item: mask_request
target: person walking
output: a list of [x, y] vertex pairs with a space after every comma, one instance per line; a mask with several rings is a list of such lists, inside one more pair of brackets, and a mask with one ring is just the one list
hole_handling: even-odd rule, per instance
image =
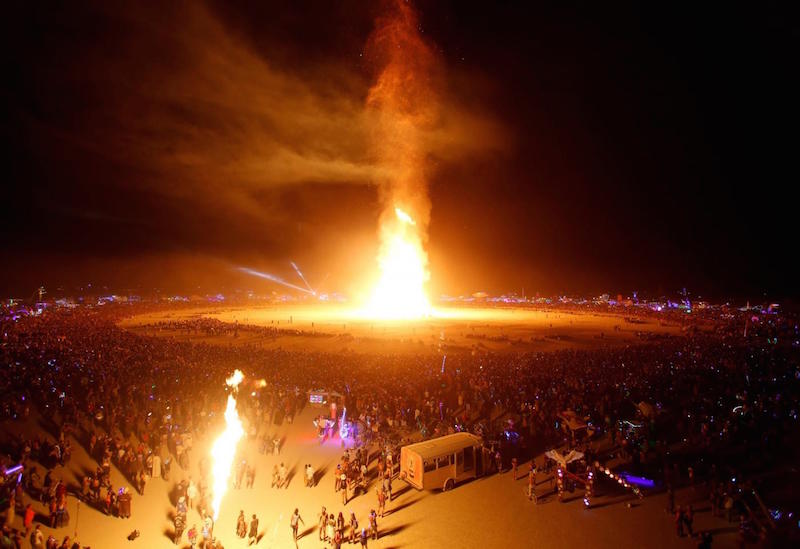
[[254, 543], [258, 543], [258, 531], [259, 521], [257, 518], [256, 514], [253, 514], [250, 522], [248, 538], [248, 546]]
[[290, 525], [292, 532], [294, 542], [297, 544], [299, 522], [305, 524], [304, 521], [300, 515], [298, 508], [296, 508], [290, 520]]

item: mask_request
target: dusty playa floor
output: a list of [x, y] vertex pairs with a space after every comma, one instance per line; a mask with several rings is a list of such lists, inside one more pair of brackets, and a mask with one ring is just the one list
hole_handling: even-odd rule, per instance
[[[201, 340], [212, 343], [231, 344], [253, 344], [266, 348], [281, 348], [287, 350], [338, 352], [415, 354], [429, 352], [468, 352], [474, 350], [498, 352], [544, 352], [568, 348], [590, 348], [629, 344], [638, 340], [638, 333], [679, 335], [682, 331], [679, 325], [647, 318], [635, 323], [627, 322], [624, 316], [589, 312], [544, 311], [526, 308], [439, 308], [434, 316], [418, 320], [375, 320], [361, 317], [357, 312], [334, 305], [322, 306], [285, 305], [257, 307], [179, 309], [138, 315], [121, 321], [120, 326], [142, 334], [188, 340]], [[168, 321], [187, 320], [202, 317], [243, 325], [264, 326], [281, 330], [281, 335], [267, 337], [241, 329], [236, 340], [231, 336], [208, 336], [169, 329], [153, 329], [147, 325]]]
[[[509, 472], [472, 481], [446, 493], [417, 491], [396, 479], [392, 488], [400, 495], [387, 505], [388, 516], [379, 521], [380, 539], [368, 541], [371, 548], [550, 547], [554, 548], [695, 547], [693, 540], [676, 537], [672, 519], [664, 513], [665, 497], [660, 493], [637, 501], [624, 494], [597, 498], [595, 508], [584, 510], [581, 493], [568, 494], [567, 503], [558, 503], [547, 479], [539, 478], [540, 503], [534, 506], [525, 496], [526, 479], [513, 481]], [[255, 441], [241, 442], [240, 455], [257, 466], [254, 489], [229, 490], [222, 503], [222, 511], [214, 531], [226, 548], [246, 547], [246, 541], [234, 536], [236, 515], [242, 509], [248, 518], [255, 512], [261, 521], [259, 547], [293, 547], [288, 518], [296, 506], [305, 521], [298, 547], [321, 548], [316, 525], [321, 506], [337, 515], [341, 510], [346, 518], [354, 511], [361, 526], [368, 524], [367, 516], [371, 508], [377, 508], [374, 480], [368, 492], [342, 506], [341, 495], [334, 492], [333, 469], [343, 450], [338, 439], [320, 445], [311, 421], [320, 410], [307, 407], [291, 424], [262, 428], [262, 432], [286, 438], [280, 456], [258, 454]], [[81, 544], [95, 549], [175, 547], [171, 542], [173, 507], [168, 494], [176, 483], [190, 474], [200, 476], [196, 470], [183, 472], [175, 463], [169, 483], [160, 478], [152, 479], [140, 497], [115, 468], [111, 468], [114, 487], [127, 486], [133, 491], [132, 519], [111, 518], [85, 504], [79, 504], [73, 495], [69, 497], [70, 525], [53, 531], [58, 540], [77, 533]], [[715, 530], [714, 548], [737, 546], [736, 527], [711, 516], [704, 496], [686, 490], [677, 493], [675, 502], [696, 504], [695, 531]], [[74, 452], [69, 466], [56, 468], [56, 474], [76, 491], [81, 475], [97, 466], [81, 445], [73, 440]], [[45, 424], [37, 417], [23, 422], [5, 422], [0, 425], [2, 439], [12, 433], [44, 431]], [[269, 488], [272, 466], [283, 461], [292, 473], [289, 488], [278, 490]], [[321, 477], [316, 488], [305, 488], [302, 475], [304, 463], [311, 463]], [[193, 467], [208, 448], [209, 440], [196, 440], [192, 457]], [[201, 523], [197, 512], [189, 512], [188, 526]], [[37, 502], [38, 520], [46, 521], [46, 508]], [[142, 535], [132, 542], [125, 539], [134, 528]], [[18, 515], [13, 526], [22, 528], [22, 519]], [[185, 532], [180, 547], [189, 547]]]

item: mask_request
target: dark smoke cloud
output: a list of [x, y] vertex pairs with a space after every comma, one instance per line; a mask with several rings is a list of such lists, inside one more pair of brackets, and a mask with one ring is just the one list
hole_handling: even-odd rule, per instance
[[[173, 200], [206, 198], [216, 204], [254, 215], [266, 213], [258, 194], [271, 187], [314, 183], [368, 185], [392, 176], [388, 165], [368, 155], [371, 120], [364, 107], [370, 76], [354, 63], [333, 60], [298, 71], [273, 64], [268, 52], [254, 50], [252, 45], [201, 3], [185, 3], [176, 7], [127, 5], [124, 13], [116, 13], [117, 8], [104, 4], [97, 6], [94, 15], [118, 31], [111, 46], [87, 44], [65, 63], [53, 68], [59, 80], [72, 81], [74, 87], [88, 91], [87, 103], [80, 114], [54, 125], [45, 119], [40, 130], [124, 167], [145, 172], [130, 184], [143, 186]], [[483, 121], [467, 113], [452, 112], [431, 132], [430, 139], [443, 156], [493, 145], [492, 140], [476, 144], [464, 139], [465, 130]]]
[[[395, 164], [371, 153], [377, 121], [366, 102], [378, 70], [372, 58], [321, 52], [343, 32], [348, 43], [360, 43], [364, 50], [374, 14], [362, 15], [366, 28], [329, 30], [333, 38], [305, 56], [309, 36], [269, 36], [281, 24], [273, 22], [260, 43], [259, 24], [241, 25], [220, 7], [191, 2], [112, 5], [103, 1], [79, 6], [25, 7], [20, 18], [29, 25], [19, 30], [27, 57], [20, 61], [20, 87], [11, 101], [37, 175], [31, 191], [21, 201], [35, 203], [43, 214], [67, 221], [33, 240], [33, 247], [99, 257], [137, 255], [150, 259], [188, 253], [244, 261], [254, 252], [279, 260], [299, 254], [313, 255], [323, 265], [327, 254], [353, 255], [340, 248], [349, 242], [375, 247], [378, 211], [376, 186], [397, 176]], [[502, 128], [481, 113], [462, 106], [456, 97], [444, 104], [435, 123], [425, 127], [425, 149], [432, 158], [447, 162], [481, 151], [502, 150], [508, 146]], [[325, 13], [308, 14], [318, 27], [324, 23]], [[115, 238], [101, 242], [112, 225]], [[374, 258], [375, 248], [356, 255]], [[347, 207], [347, 216], [329, 212]]]

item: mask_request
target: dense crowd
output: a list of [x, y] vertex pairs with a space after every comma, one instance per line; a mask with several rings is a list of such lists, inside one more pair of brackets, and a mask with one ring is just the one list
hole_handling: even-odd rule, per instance
[[[239, 400], [240, 413], [252, 426], [292, 419], [305, 405], [308, 391], [321, 388], [341, 395], [340, 409], [346, 407], [360, 442], [377, 441], [392, 448], [409, 438], [429, 437], [464, 430], [478, 433], [501, 455], [499, 469], [554, 446], [578, 447], [590, 451], [582, 438], [589, 430], [573, 431], [563, 419], [566, 411], [583, 420], [597, 436], [609, 434], [620, 455], [643, 467], [651, 465], [668, 486], [677, 483], [687, 469], [671, 449], [681, 444], [696, 450], [689, 458], [693, 473], [708, 479], [723, 499], [736, 489], [721, 482], [740, 466], [732, 459], [720, 464], [710, 458], [722, 448], [759, 449], [758, 467], [771, 467], [780, 462], [788, 436], [795, 436], [800, 403], [800, 369], [795, 348], [785, 342], [797, 339], [796, 327], [786, 321], [752, 328], [748, 338], [743, 338], [740, 321], [719, 321], [714, 331], [692, 330], [683, 335], [622, 347], [521, 354], [467, 353], [448, 356], [445, 368], [440, 355], [361, 355], [353, 353], [294, 352], [245, 344], [223, 345], [133, 334], [115, 324], [125, 310], [79, 308], [1, 322], [0, 357], [4, 373], [0, 381], [0, 416], [5, 419], [26, 418], [36, 409], [52, 420], [50, 435], [7, 441], [3, 466], [31, 459], [50, 466], [70, 460], [69, 434], [83, 440], [98, 469], [85, 477], [80, 496], [110, 515], [131, 516], [131, 494], [111, 486], [108, 475], [112, 462], [142, 494], [149, 475], [168, 476], [171, 460], [187, 469], [194, 437], [202, 436], [220, 420], [225, 401], [225, 378], [239, 368], [252, 385], [253, 397]], [[27, 467], [23, 488], [50, 505], [52, 525], [58, 524], [64, 493], [56, 481], [40, 478], [35, 468]], [[236, 338], [241, 326], [199, 319], [158, 326], [167, 336], [170, 330]], [[344, 502], [350, 489], [367, 488], [361, 465], [370, 458], [359, 455], [343, 462]], [[203, 515], [208, 514], [208, 489], [204, 475], [179, 490]], [[260, 443], [265, 452], [272, 442], [264, 440]], [[170, 456], [161, 462], [161, 448]], [[278, 335], [278, 328], [263, 329]]]

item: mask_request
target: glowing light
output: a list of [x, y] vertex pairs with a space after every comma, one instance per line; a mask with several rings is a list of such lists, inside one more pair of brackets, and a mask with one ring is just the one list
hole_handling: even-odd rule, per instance
[[344, 407], [342, 417], [340, 421], [340, 427], [339, 434], [341, 439], [343, 440], [347, 438], [349, 434], [349, 428], [346, 422], [346, 409]]
[[226, 379], [226, 384], [237, 390], [238, 386], [244, 378], [243, 373], [237, 369], [232, 376]]
[[378, 261], [381, 275], [365, 311], [370, 317], [388, 319], [405, 319], [420, 318], [431, 313], [431, 305], [423, 288], [429, 277], [427, 266], [427, 255], [424, 251], [414, 220], [400, 208], [395, 208], [397, 222], [386, 222], [383, 228], [384, 244]]
[[307, 289], [290, 283], [275, 275], [258, 271], [245, 267], [239, 267], [238, 270], [245, 273], [277, 283], [282, 285], [308, 294], [313, 294], [313, 292]]
[[296, 272], [302, 280], [310, 292], [314, 295], [316, 295], [316, 293], [307, 281], [304, 276], [295, 262], [291, 261], [290, 263]]
[[423, 288], [428, 279], [426, 240], [431, 206], [426, 179], [431, 129], [437, 128], [440, 118], [440, 104], [438, 91], [440, 64], [434, 49], [421, 35], [417, 15], [410, 3], [403, 0], [389, 1], [385, 13], [376, 19], [376, 25], [367, 45], [368, 54], [380, 64], [381, 71], [366, 97], [367, 115], [372, 124], [371, 154], [383, 169], [375, 181], [379, 186], [383, 212], [380, 219], [379, 235], [381, 247], [378, 255], [379, 279], [362, 312], [365, 316], [380, 319], [412, 319], [427, 316], [431, 306]]
[[[244, 430], [236, 408], [236, 401], [233, 394], [229, 394], [224, 415], [226, 427], [215, 441], [211, 450], [212, 463], [213, 493], [212, 505], [214, 521], [218, 518], [222, 500], [227, 490], [232, 466], [238, 443], [244, 434]], [[236, 370], [232, 376], [226, 380], [226, 384], [236, 390], [244, 377], [241, 371]]]
[[405, 212], [402, 209], [395, 207], [395, 213], [398, 219], [404, 223], [414, 226], [416, 225], [416, 222]]

